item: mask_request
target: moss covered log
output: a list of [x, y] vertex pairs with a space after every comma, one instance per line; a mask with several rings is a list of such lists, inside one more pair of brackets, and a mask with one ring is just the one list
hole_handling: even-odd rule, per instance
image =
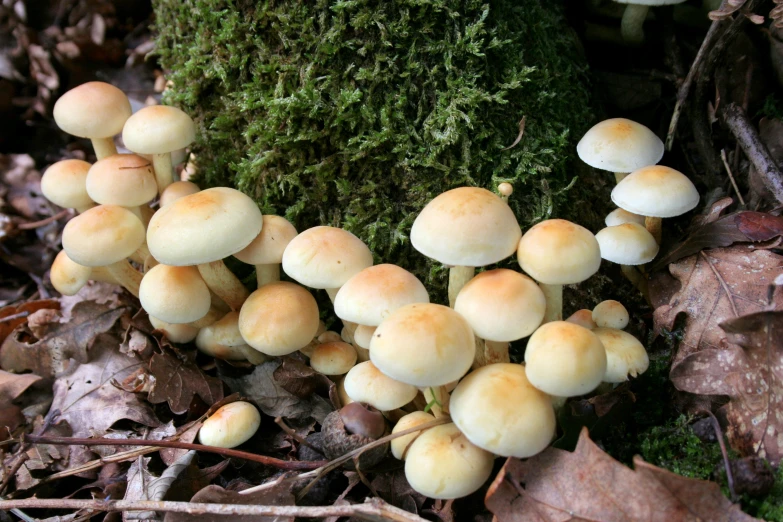
[[[501, 180], [513, 183], [515, 190], [510, 202], [523, 226], [552, 215], [577, 218], [575, 199], [590, 200], [579, 187], [574, 188], [574, 145], [591, 121], [578, 43], [553, 3], [536, 0], [393, 0], [291, 1], [221, 0], [159, 0], [155, 2], [158, 25], [157, 52], [172, 84], [164, 100], [182, 108], [196, 119], [200, 132], [195, 147], [200, 183], [207, 185], [232, 185], [255, 197], [265, 213], [284, 215], [301, 230], [321, 223], [344, 227], [367, 241], [378, 260], [398, 263], [422, 275], [430, 269], [406, 241], [413, 220], [425, 203], [443, 190], [466, 184], [494, 189]], [[517, 139], [521, 118], [526, 118], [524, 137], [516, 147], [505, 149]]]

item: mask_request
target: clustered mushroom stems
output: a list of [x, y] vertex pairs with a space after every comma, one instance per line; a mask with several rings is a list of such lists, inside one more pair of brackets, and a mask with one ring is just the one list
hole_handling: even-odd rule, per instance
[[[280, 281], [280, 264], [260, 264], [256, 265], [255, 264], [257, 284], [258, 288], [268, 284]], [[333, 298], [330, 294], [330, 298], [333, 302]]]
[[448, 290], [449, 306], [453, 308], [458, 294], [462, 289], [475, 275], [475, 268], [467, 266], [451, 266], [449, 269], [449, 283]]
[[643, 274], [637, 267], [628, 265], [621, 265], [621, 271], [628, 281], [632, 283], [646, 299], [649, 299], [648, 283], [646, 278]]
[[159, 194], [167, 187], [174, 181], [173, 174], [173, 168], [170, 151], [165, 153], [152, 154], [152, 160], [153, 168], [159, 189]]
[[428, 405], [430, 413], [437, 419], [448, 416], [449, 414], [448, 404], [450, 395], [445, 386], [434, 386], [430, 387], [424, 387], [418, 388], [424, 397], [426, 405]]
[[662, 239], [662, 218], [657, 217], [645, 216], [645, 227], [650, 233], [654, 238], [660, 246]]
[[91, 138], [91, 142], [96, 155], [97, 160], [100, 160], [118, 153], [113, 137], [107, 137], [105, 138]]
[[140, 285], [142, 277], [141, 273], [134, 269], [127, 259], [125, 259], [104, 267], [103, 267], [114, 280], [129, 291], [133, 295], [138, 298]]
[[542, 324], [554, 321], [558, 321], [562, 320], [562, 307], [563, 303], [562, 299], [563, 285], [552, 285], [541, 283], [539, 281], [539, 286], [544, 294], [546, 301], [546, 309], [544, 318]]
[[615, 180], [616, 180], [616, 184], [619, 183], [626, 177], [631, 173], [627, 172], [614, 172]]
[[628, 4], [623, 14], [621, 22], [621, 33], [625, 42], [633, 44], [640, 44], [644, 39], [643, 25], [649, 10], [649, 6], [645, 5]]
[[197, 267], [201, 275], [208, 287], [234, 311], [238, 311], [250, 294], [241, 282], [225, 265], [222, 260], [199, 264]]

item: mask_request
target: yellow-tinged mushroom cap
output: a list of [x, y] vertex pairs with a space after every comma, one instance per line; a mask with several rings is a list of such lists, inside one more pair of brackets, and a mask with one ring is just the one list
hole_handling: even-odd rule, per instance
[[88, 82], [68, 91], [59, 98], [55, 104], [53, 114], [56, 123], [65, 133], [84, 138], [108, 138], [119, 134], [132, 112], [130, 103], [126, 95], [119, 89], [107, 83], [101, 82]]
[[90, 209], [70, 220], [64, 228], [62, 240], [63, 247], [67, 254], [74, 262], [88, 267], [106, 266], [122, 260], [132, 255], [144, 242], [145, 229], [142, 223], [132, 212], [125, 208], [113, 205], [101, 205]]
[[289, 221], [282, 217], [274, 215], [263, 215], [263, 227], [261, 231], [251, 243], [242, 250], [234, 254], [236, 258], [244, 263], [256, 265], [275, 264], [282, 263], [283, 254], [287, 246], [297, 235], [296, 229]]
[[144, 107], [128, 118], [122, 130], [123, 141], [128, 149], [138, 154], [160, 154], [169, 153], [186, 147], [195, 140], [195, 126], [191, 118], [181, 110], [175, 107], [160, 105]]
[[630, 212], [642, 215], [663, 218], [675, 217], [690, 211], [698, 205], [700, 196], [692, 182], [683, 174], [676, 170], [661, 165], [653, 165], [639, 169], [626, 176], [613, 190], [611, 196], [613, 202], [618, 206]]
[[631, 120], [620, 118], [613, 118], [598, 123], [587, 132], [577, 145], [577, 153], [584, 162], [595, 168], [612, 172], [627, 173], [648, 165], [653, 165], [660, 161], [664, 152], [663, 142], [647, 127]]
[[579, 283], [587, 279], [597, 272], [600, 267], [601, 255], [599, 244], [591, 232], [577, 224], [561, 219], [550, 219], [537, 224], [527, 231], [519, 242], [517, 253], [518, 260], [523, 270], [535, 280], [548, 285], [562, 285]]
[[87, 177], [91, 164], [81, 160], [69, 159], [53, 163], [45, 172], [41, 180], [41, 191], [48, 200], [61, 207], [83, 209], [93, 206], [94, 202], [90, 197], [87, 191], [86, 184]]
[[596, 328], [593, 332], [599, 337], [605, 349], [607, 357], [607, 366], [603, 381], [611, 383], [620, 383], [628, 380], [629, 375], [633, 377], [645, 372], [650, 364], [647, 352], [641, 342], [629, 333], [613, 328]]
[[258, 430], [261, 420], [260, 414], [254, 406], [247, 402], [234, 402], [221, 407], [211, 416], [205, 420], [199, 432], [199, 441], [205, 445], [226, 448], [234, 448], [249, 440]]

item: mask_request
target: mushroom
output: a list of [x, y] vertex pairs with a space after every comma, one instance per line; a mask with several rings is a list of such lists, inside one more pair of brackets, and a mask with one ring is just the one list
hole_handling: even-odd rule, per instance
[[319, 373], [329, 376], [334, 376], [346, 374], [356, 364], [357, 358], [357, 353], [353, 346], [345, 342], [339, 341], [318, 344], [312, 351], [310, 357], [310, 366]]
[[317, 339], [319, 343], [342, 342], [342, 338], [339, 333], [329, 330], [318, 335]]
[[[416, 411], [406, 415], [399, 419], [392, 430], [392, 434], [411, 429], [417, 426], [431, 422], [435, 420], [434, 416], [426, 412], [420, 411]], [[424, 431], [419, 431], [398, 437], [392, 440], [390, 445], [393, 456], [399, 460], [405, 460], [408, 447]]]
[[144, 158], [134, 154], [115, 154], [97, 161], [89, 170], [86, 180], [86, 189], [89, 196], [92, 200], [100, 204], [118, 205], [130, 209], [143, 223], [144, 219], [139, 208], [145, 206], [157, 196], [157, 186], [150, 163]]
[[265, 285], [252, 293], [240, 310], [238, 325], [241, 334], [246, 343], [256, 350], [270, 356], [280, 356], [292, 353], [308, 345], [315, 336], [319, 326], [319, 313], [317, 304], [313, 296], [301, 286], [288, 282], [278, 282]]
[[686, 176], [678, 171], [665, 166], [654, 165], [638, 169], [621, 181], [613, 190], [611, 196], [612, 200], [617, 206], [630, 212], [646, 216], [645, 226], [660, 245], [662, 232], [661, 227], [662, 219], [681, 215], [693, 209], [698, 205], [700, 197], [696, 188]]
[[356, 365], [348, 371], [343, 381], [343, 386], [348, 397], [354, 401], [368, 404], [381, 411], [391, 411], [399, 408], [411, 402], [416, 396], [418, 392], [416, 387], [396, 380], [384, 374], [369, 360]]
[[124, 125], [132, 113], [130, 102], [125, 94], [119, 89], [109, 84], [102, 82], [88, 82], [68, 91], [58, 99], [54, 106], [53, 115], [57, 126], [67, 133], [79, 137], [90, 138], [98, 160], [117, 153], [113, 137], [121, 132]]
[[81, 265], [89, 267], [104, 267], [116, 281], [138, 298], [141, 274], [134, 269], [126, 259], [132, 255], [144, 244], [144, 227], [140, 220], [131, 212], [123, 207], [112, 205], [100, 205], [84, 212], [70, 220], [63, 229], [62, 244], [69, 258]]
[[358, 357], [361, 362], [369, 360], [369, 349], [372, 337], [377, 327], [376, 326], [358, 325], [353, 335], [354, 346], [356, 349]]
[[577, 145], [577, 155], [586, 163], [593, 168], [614, 172], [617, 184], [630, 172], [649, 165], [653, 165], [660, 161], [664, 153], [664, 144], [650, 129], [643, 125], [624, 118], [614, 118], [600, 122], [587, 131]]
[[196, 184], [189, 181], [175, 181], [164, 189], [160, 194], [159, 205], [161, 207], [165, 206], [185, 196], [197, 193], [201, 190]]
[[474, 275], [475, 268], [497, 263], [513, 254], [522, 233], [513, 212], [503, 200], [488, 190], [474, 187], [460, 187], [440, 194], [426, 205], [416, 218], [411, 229], [410, 238], [412, 246], [423, 255], [449, 266], [449, 305], [453, 305], [460, 290]]
[[629, 322], [629, 314], [626, 308], [619, 302], [615, 300], [605, 300], [596, 305], [592, 312], [592, 318], [597, 327], [606, 328], [612, 328], [621, 330], [627, 326]]
[[508, 203], [510, 197], [513, 193], [513, 187], [510, 183], [504, 182], [498, 185], [498, 191], [502, 200], [506, 203]]
[[602, 258], [621, 265], [621, 269], [626, 278], [630, 281], [641, 291], [643, 295], [647, 295], [647, 289], [646, 280], [634, 266], [645, 264], [654, 259], [659, 250], [659, 246], [654, 237], [642, 226], [636, 223], [625, 223], [620, 225], [612, 226], [603, 229], [595, 235], [600, 247]]
[[91, 165], [87, 162], [75, 159], [70, 159], [53, 163], [44, 173], [41, 180], [41, 191], [48, 200], [57, 205], [66, 208], [73, 208], [81, 213], [95, 206], [95, 202], [90, 197], [87, 191], [86, 184], [87, 175]]
[[248, 246], [233, 255], [240, 261], [244, 263], [255, 265], [258, 288], [266, 284], [280, 280], [280, 265], [282, 261], [284, 252], [289, 243], [297, 236], [297, 232], [293, 225], [286, 219], [275, 215], [263, 215], [264, 226], [261, 231]]
[[117, 284], [116, 280], [102, 267], [87, 267], [79, 264], [70, 259], [65, 251], [61, 250], [56, 256], [50, 269], [50, 280], [55, 289], [63, 295], [70, 296], [77, 294], [86, 284], [89, 280], [94, 280]]
[[528, 458], [540, 452], [549, 445], [555, 433], [556, 424], [555, 413], [549, 395], [534, 387], [527, 378], [525, 367], [519, 364], [499, 363], [482, 367], [468, 374], [457, 386], [450, 399], [450, 411], [453, 422], [473, 444], [494, 454], [507, 457]]
[[[246, 360], [248, 351], [263, 355], [249, 347], [240, 333], [238, 324], [239, 312], [229, 312], [220, 319], [205, 327], [200, 329], [195, 340], [197, 348], [205, 354], [224, 360]], [[258, 364], [254, 359], [253, 364]]]
[[644, 36], [643, 25], [648, 13], [649, 7], [654, 6], [670, 5], [683, 3], [688, 0], [613, 0], [621, 4], [628, 4], [624, 12], [621, 22], [621, 31], [623, 39], [626, 43], [637, 45], [644, 41]]
[[405, 475], [412, 488], [424, 496], [436, 499], [452, 499], [466, 496], [478, 490], [492, 474], [494, 455], [472, 444], [452, 422], [428, 429], [412, 442], [408, 448], [405, 463]]
[[633, 377], [645, 372], [649, 365], [648, 355], [643, 345], [632, 335], [624, 331], [612, 328], [597, 328], [593, 332], [598, 336], [606, 351], [607, 365], [603, 381], [610, 383], [619, 383], [627, 381], [629, 375]]
[[164, 334], [164, 336], [172, 342], [177, 343], [188, 343], [193, 341], [197, 336], [200, 330], [196, 327], [188, 324], [175, 324], [162, 321], [150, 315], [148, 317], [151, 324], [156, 330]]
[[122, 130], [123, 142], [128, 149], [135, 153], [152, 155], [152, 162], [160, 193], [174, 181], [171, 153], [186, 147], [195, 140], [195, 125], [190, 117], [178, 108], [160, 105], [144, 107], [128, 118]]
[[605, 221], [606, 226], [609, 227], [620, 225], [627, 223], [635, 223], [644, 226], [645, 222], [645, 217], [640, 215], [629, 212], [621, 208], [617, 208], [606, 216]]
[[454, 309], [466, 319], [477, 336], [485, 340], [484, 345], [476, 354], [476, 367], [498, 362], [509, 362], [508, 343], [529, 336], [541, 325], [546, 309], [546, 299], [538, 285], [530, 278], [512, 270], [504, 269], [497, 269], [480, 273], [465, 285], [456, 298]]
[[225, 187], [216, 187], [185, 196], [158, 210], [150, 221], [147, 232], [147, 244], [153, 257], [161, 263], [173, 266], [196, 265], [208, 287], [233, 310], [239, 310], [249, 293], [242, 283], [228, 269], [221, 260], [245, 248], [263, 228], [263, 217], [256, 204], [252, 199], [237, 190]]
[[203, 445], [225, 448], [235, 448], [252, 438], [259, 429], [261, 417], [257, 409], [251, 403], [238, 401], [228, 404], [221, 407], [205, 420], [198, 434], [199, 440]]
[[163, 321], [174, 324], [191, 323], [192, 326], [203, 327], [215, 321], [221, 316], [219, 312], [211, 309], [211, 298], [209, 290], [196, 268], [192, 266], [171, 266], [163, 264], [158, 264], [145, 273], [140, 285], [139, 298], [144, 309], [151, 315]]
[[598, 242], [593, 234], [583, 227], [562, 219], [551, 219], [539, 223], [527, 231], [519, 242], [517, 255], [520, 266], [525, 272], [538, 282], [546, 298], [547, 307], [543, 323], [562, 320], [562, 286], [566, 284], [575, 284], [586, 280], [598, 271], [601, 261], [601, 254]]
[[597, 327], [596, 323], [593, 321], [592, 310], [586, 309], [582, 309], [575, 312], [565, 320], [568, 322], [576, 324], [583, 327], [591, 330]]
[[529, 338], [525, 353], [526, 375], [531, 384], [540, 390], [557, 397], [569, 397], [583, 395], [593, 390], [602, 382], [607, 366], [606, 352], [598, 336], [590, 330], [578, 325], [563, 321], [555, 321], [543, 325]]

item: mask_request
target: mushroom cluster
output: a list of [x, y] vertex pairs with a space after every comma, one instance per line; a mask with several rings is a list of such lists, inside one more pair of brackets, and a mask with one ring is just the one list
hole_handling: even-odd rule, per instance
[[[629, 129], [654, 145], [648, 129], [603, 122], [614, 138], [584, 138], [579, 149], [614, 154], [613, 148], [636, 151], [643, 159], [604, 157], [600, 166], [615, 172], [634, 171], [617, 185], [613, 198], [625, 212], [615, 211], [610, 227], [595, 235], [579, 225], [560, 219], [545, 220], [523, 233], [507, 201], [511, 186], [498, 187], [502, 197], [482, 188], [460, 187], [432, 199], [414, 221], [410, 236], [414, 249], [450, 268], [449, 306], [431, 302], [427, 289], [415, 275], [393, 264], [376, 264], [368, 247], [349, 231], [327, 225], [299, 232], [283, 217], [262, 214], [252, 199], [235, 189], [218, 187], [203, 190], [189, 182], [173, 181], [170, 154], [194, 140], [194, 123], [175, 109], [154, 106], [131, 115], [113, 88], [87, 84], [90, 92], [63, 96], [58, 105], [70, 119], [57, 121], [65, 130], [97, 140], [95, 165], [72, 160], [54, 164], [44, 175], [45, 194], [53, 201], [81, 212], [65, 226], [62, 251], [52, 267], [52, 282], [62, 294], [74, 294], [90, 279], [118, 283], [138, 296], [153, 325], [175, 343], [195, 342], [197, 349], [216, 358], [260, 364], [268, 358], [302, 352], [313, 369], [336, 380], [343, 406], [356, 402], [382, 412], [398, 433], [446, 416], [448, 422], [393, 440], [392, 454], [405, 462], [405, 475], [416, 490], [432, 498], [449, 499], [471, 494], [489, 478], [495, 456], [531, 457], [549, 445], [556, 431], [555, 409], [567, 398], [589, 394], [602, 383], [618, 384], [645, 371], [649, 362], [643, 344], [622, 329], [630, 322], [627, 310], [617, 301], [604, 301], [592, 310], [580, 310], [563, 321], [562, 286], [584, 281], [597, 272], [602, 258], [629, 265], [650, 261], [658, 246], [640, 216], [669, 217], [699, 201], [682, 175], [665, 167], [638, 165], [660, 160], [659, 148], [645, 154], [637, 147], [612, 142]], [[251, 439], [261, 422], [255, 407], [242, 402], [226, 405], [203, 425], [201, 442], [230, 448]], [[111, 95], [101, 104], [108, 122], [99, 132], [85, 123], [77, 125], [79, 102], [105, 91]], [[223, 263], [229, 255], [256, 268], [257, 288], [251, 293]], [[343, 327], [341, 332], [327, 331], [312, 290], [325, 290]], [[508, 343], [528, 338], [523, 364], [511, 363]], [[136, 154], [117, 154], [106, 141], [122, 130], [124, 141]], [[515, 254], [525, 274], [505, 268], [475, 269], [497, 264]], [[672, 202], [672, 186], [684, 190], [682, 202]]]

